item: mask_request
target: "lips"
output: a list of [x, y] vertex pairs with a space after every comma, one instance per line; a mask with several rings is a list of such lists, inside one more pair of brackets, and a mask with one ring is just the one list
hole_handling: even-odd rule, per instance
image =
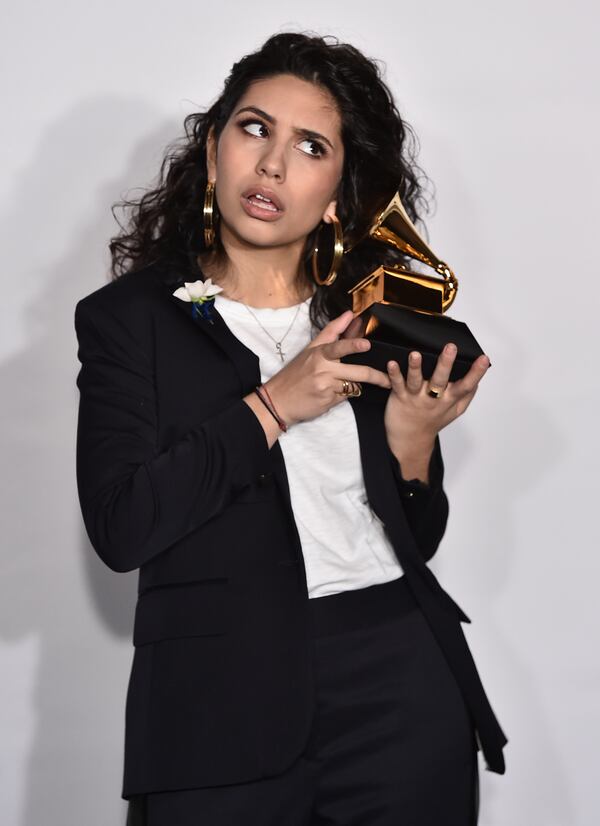
[[259, 195], [270, 200], [270, 201], [281, 213], [285, 209], [281, 201], [273, 191], [267, 188], [260, 186], [248, 187], [242, 194], [242, 197], [247, 199], [253, 195]]

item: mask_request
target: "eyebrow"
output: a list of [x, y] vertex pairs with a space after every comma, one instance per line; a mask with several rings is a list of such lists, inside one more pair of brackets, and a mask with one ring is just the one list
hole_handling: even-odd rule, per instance
[[[321, 140], [328, 144], [333, 151], [334, 147], [328, 138], [316, 131], [304, 128], [294, 127], [293, 128], [294, 133], [304, 135], [310, 139]], [[274, 125], [277, 123], [275, 118], [259, 108], [254, 106], [247, 106], [238, 110], [235, 114], [235, 116], [245, 111], [250, 111], [262, 117], [270, 123]]]

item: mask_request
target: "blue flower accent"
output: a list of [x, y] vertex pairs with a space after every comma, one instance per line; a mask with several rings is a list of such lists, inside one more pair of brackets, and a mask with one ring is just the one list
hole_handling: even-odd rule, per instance
[[215, 295], [223, 290], [221, 287], [212, 283], [209, 277], [206, 281], [198, 280], [195, 282], [184, 282], [184, 286], [178, 288], [174, 291], [173, 295], [182, 300], [193, 304], [192, 311], [192, 315], [194, 319], [207, 320], [209, 323], [214, 324], [211, 314], [211, 309], [214, 304]]
[[214, 297], [212, 298], [193, 302], [192, 315], [195, 318], [199, 318], [202, 320], [208, 320], [210, 324], [214, 324], [211, 313], [211, 309], [214, 305]]

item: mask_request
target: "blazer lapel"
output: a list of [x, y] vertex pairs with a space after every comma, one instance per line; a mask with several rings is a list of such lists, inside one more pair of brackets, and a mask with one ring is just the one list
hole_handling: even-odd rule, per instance
[[187, 302], [174, 296], [169, 290], [169, 299], [188, 317], [189, 321], [197, 326], [198, 330], [212, 338], [224, 351], [231, 359], [240, 379], [240, 387], [244, 396], [260, 383], [260, 375], [259, 360], [255, 353], [245, 346], [230, 330], [214, 305], [210, 309], [211, 320], [194, 315], [194, 306], [192, 302]]
[[446, 591], [442, 588], [434, 574], [426, 564], [413, 538], [404, 510], [397, 493], [397, 488], [392, 468], [393, 455], [387, 443], [383, 412], [379, 405], [361, 403], [361, 397], [349, 399], [356, 417], [365, 487], [370, 505], [383, 523], [400, 562], [410, 581], [417, 575], [431, 593], [448, 606], [451, 611], [458, 613], [461, 621], [469, 623], [470, 619]]
[[[194, 315], [192, 303], [184, 301], [174, 296], [169, 287], [169, 298], [198, 330], [212, 339], [230, 358], [237, 372], [240, 385], [240, 395], [245, 396], [261, 383], [259, 357], [239, 340], [232, 332], [214, 305], [210, 309], [211, 320]], [[294, 561], [302, 559], [301, 544], [294, 517], [285, 462], [279, 441], [277, 439], [270, 450], [273, 473], [291, 519], [288, 520], [292, 531], [291, 539], [295, 549]]]

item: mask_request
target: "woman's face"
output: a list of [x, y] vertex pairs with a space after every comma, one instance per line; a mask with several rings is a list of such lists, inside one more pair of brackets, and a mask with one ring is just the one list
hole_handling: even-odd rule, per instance
[[[344, 157], [341, 135], [341, 119], [335, 102], [326, 90], [292, 75], [284, 74], [254, 82], [237, 103], [219, 138], [217, 147], [211, 134], [207, 143], [207, 178], [216, 182], [215, 195], [221, 217], [221, 232], [223, 240], [229, 232], [239, 241], [255, 246], [269, 247], [303, 245], [306, 237], [322, 220], [329, 221], [329, 216], [335, 212], [337, 190], [341, 179]], [[276, 200], [278, 208], [256, 196], [262, 187], [264, 196]]]

